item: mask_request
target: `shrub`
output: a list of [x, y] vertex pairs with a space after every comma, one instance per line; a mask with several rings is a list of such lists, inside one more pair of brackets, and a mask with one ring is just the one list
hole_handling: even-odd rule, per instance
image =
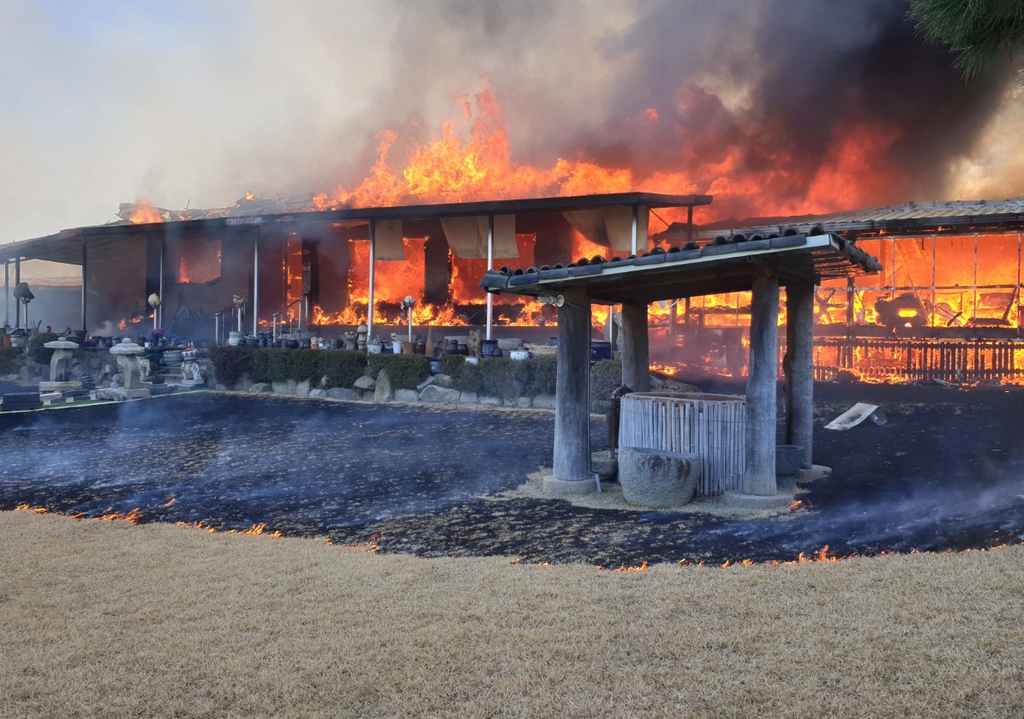
[[344, 350], [332, 350], [330, 351], [320, 351], [321, 359], [318, 382], [321, 378], [326, 377], [326, 387], [351, 387], [356, 380], [365, 373], [367, 366], [367, 354]]
[[465, 360], [465, 356], [456, 354], [456, 355], [440, 355], [441, 367], [440, 372], [455, 378], [457, 378], [463, 367], [466, 366]]
[[482, 366], [464, 362], [458, 368], [457, 374], [453, 375], [454, 383], [454, 388], [462, 392], [479, 392], [482, 386], [483, 380], [483, 371]]
[[529, 378], [524, 391], [525, 395], [533, 397], [539, 395], [555, 395], [557, 367], [557, 358], [552, 355], [531, 358], [527, 363], [529, 370]]
[[481, 364], [481, 391], [486, 395], [500, 397], [504, 399], [513, 399], [522, 395], [523, 391], [529, 379], [529, 362], [513, 360], [506, 358], [492, 358]]
[[593, 364], [591, 370], [591, 396], [592, 402], [609, 400], [612, 392], [622, 384], [622, 365], [621, 360], [603, 360]]
[[60, 337], [55, 333], [49, 332], [45, 332], [34, 335], [28, 340], [27, 347], [27, 356], [40, 365], [48, 365], [55, 350], [46, 348], [44, 344], [56, 340]]
[[[366, 364], [366, 355], [357, 352], [341, 350], [319, 350], [257, 349], [252, 352], [252, 369], [254, 380], [258, 382], [270, 382], [292, 380], [299, 382], [308, 380], [313, 386], [336, 387], [348, 387], [365, 372]], [[322, 384], [325, 377], [327, 382]]]
[[217, 381], [226, 385], [234, 385], [245, 374], [253, 374], [253, 356], [256, 350], [240, 347], [236, 347], [215, 345], [210, 348], [210, 354]]
[[4, 347], [0, 349], [0, 374], [8, 374], [17, 372], [21, 364], [21, 350], [13, 347]]
[[390, 355], [386, 354], [368, 355], [367, 374], [372, 377], [377, 377], [381, 369], [387, 369], [389, 379], [393, 389], [414, 389], [430, 375], [429, 359], [424, 355], [406, 354]]

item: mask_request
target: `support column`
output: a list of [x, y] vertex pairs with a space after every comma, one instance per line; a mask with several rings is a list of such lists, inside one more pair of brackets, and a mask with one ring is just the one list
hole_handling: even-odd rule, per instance
[[553, 474], [545, 483], [559, 492], [569, 494], [592, 492], [596, 490], [596, 482], [589, 472], [589, 385], [591, 314], [589, 300], [582, 289], [563, 290], [565, 304], [558, 310], [558, 337]]
[[622, 308], [622, 350], [621, 354], [622, 366], [622, 383], [637, 392], [650, 392], [648, 316], [648, 306], [643, 303], [623, 303]]
[[165, 261], [165, 248], [166, 242], [165, 235], [162, 231], [160, 241], [159, 271], [158, 284], [158, 295], [161, 301], [158, 307], [154, 308], [154, 312], [158, 314], [158, 326], [166, 329], [163, 318], [163, 309], [165, 304], [164, 285]]
[[[21, 283], [21, 273], [20, 268], [21, 258], [16, 256], [15, 261], [15, 288]], [[16, 314], [15, 319], [15, 328], [20, 328], [21, 308], [20, 310], [21, 304], [16, 298], [15, 305]]]
[[368, 301], [366, 327], [367, 325], [367, 342], [373, 337], [374, 284], [375, 252], [375, 220], [371, 219], [368, 226], [369, 248], [368, 289]]
[[767, 496], [776, 494], [775, 464], [777, 379], [778, 373], [778, 339], [779, 287], [777, 270], [763, 268], [756, 271], [752, 287], [749, 364], [749, 373], [746, 391], [745, 468], [742, 485], [742, 493]]
[[[488, 219], [487, 250], [487, 271], [493, 269], [494, 218], [495, 216], [489, 214]], [[493, 295], [489, 291], [486, 295], [486, 340], [492, 340], [493, 311]]]
[[631, 239], [631, 253], [635, 256], [638, 252], [638, 232], [639, 210], [639, 206], [632, 206]]
[[784, 361], [786, 396], [786, 443], [803, 447], [803, 458], [802, 467], [808, 469], [812, 466], [813, 418], [813, 336], [814, 314], [814, 284], [787, 285], [787, 349]]
[[87, 261], [87, 247], [85, 238], [83, 236], [81, 251], [81, 283], [82, 287], [81, 292], [81, 327], [83, 332], [87, 332], [87, 286], [88, 282]]
[[9, 326], [9, 313], [10, 297], [9, 274], [9, 260], [4, 260], [4, 280], [5, 302], [5, 328]]
[[259, 299], [259, 228], [257, 228], [254, 234], [253, 251], [253, 257], [254, 267], [252, 300], [253, 314], [253, 337], [258, 336]]

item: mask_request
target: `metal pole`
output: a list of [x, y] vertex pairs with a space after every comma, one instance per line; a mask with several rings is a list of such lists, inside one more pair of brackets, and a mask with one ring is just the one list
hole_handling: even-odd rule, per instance
[[159, 266], [158, 295], [161, 301], [160, 305], [153, 311], [159, 314], [159, 326], [164, 328], [163, 313], [164, 289], [164, 274], [165, 252], [165, 238], [162, 234], [161, 238]]
[[214, 313], [215, 325], [215, 331], [214, 344], [220, 345], [220, 312]]
[[[487, 254], [487, 271], [493, 269], [493, 253], [494, 231], [494, 215], [488, 215]], [[493, 300], [492, 293], [488, 292], [486, 296], [486, 340], [492, 340], [493, 313]]]
[[638, 250], [638, 206], [633, 206], [632, 209], [631, 238], [631, 251], [633, 255], [636, 255]]
[[368, 340], [373, 337], [374, 284], [375, 241], [375, 220], [371, 219], [368, 226], [369, 246], [369, 263], [368, 286], [368, 302], [367, 311], [368, 315], [366, 323]]
[[9, 277], [9, 259], [4, 261], [4, 277], [5, 299], [5, 328], [9, 326], [9, 302], [10, 298]]
[[693, 206], [689, 205], [687, 208], [687, 241], [691, 241], [693, 238]]
[[87, 282], [88, 278], [87, 267], [87, 246], [85, 238], [83, 236], [81, 252], [82, 268], [81, 282], [82, 286], [81, 293], [81, 327], [83, 332], [87, 332]]
[[[15, 259], [15, 286], [17, 287], [21, 282], [21, 273], [20, 266], [21, 260], [20, 256]], [[20, 303], [16, 301], [15, 306], [16, 314], [16, 318], [15, 328], [20, 328], [20, 320], [21, 316]]]
[[258, 250], [259, 234], [259, 229], [257, 228], [254, 240], [253, 254], [254, 258], [253, 295], [253, 337], [257, 336], [258, 332], [258, 318], [259, 310], [258, 297], [259, 285], [258, 281], [259, 277], [259, 254]]

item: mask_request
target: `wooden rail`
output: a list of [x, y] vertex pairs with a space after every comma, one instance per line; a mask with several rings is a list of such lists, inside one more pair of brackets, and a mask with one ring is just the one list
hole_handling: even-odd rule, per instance
[[814, 339], [814, 370], [816, 379], [829, 380], [840, 370], [851, 370], [863, 377], [890, 378], [906, 381], [936, 380], [972, 384], [978, 382], [1007, 383], [1024, 383], [1024, 342], [1011, 340], [885, 339], [828, 337]]

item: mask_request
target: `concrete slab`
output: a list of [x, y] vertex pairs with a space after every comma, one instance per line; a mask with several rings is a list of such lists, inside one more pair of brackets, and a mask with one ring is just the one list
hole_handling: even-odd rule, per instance
[[756, 511], [789, 507], [795, 500], [795, 492], [783, 490], [773, 495], [761, 495], [747, 494], [737, 490], [727, 490], [723, 496], [723, 502], [726, 506], [737, 509], [747, 509]]
[[801, 469], [796, 479], [797, 484], [808, 483], [830, 477], [832, 473], [832, 468], [827, 466], [819, 465], [813, 465], [808, 469]]
[[543, 486], [545, 491], [551, 494], [560, 495], [575, 495], [597, 493], [597, 485], [596, 480], [592, 479], [582, 480], [563, 480], [554, 478], [553, 475], [545, 475], [543, 482]]

